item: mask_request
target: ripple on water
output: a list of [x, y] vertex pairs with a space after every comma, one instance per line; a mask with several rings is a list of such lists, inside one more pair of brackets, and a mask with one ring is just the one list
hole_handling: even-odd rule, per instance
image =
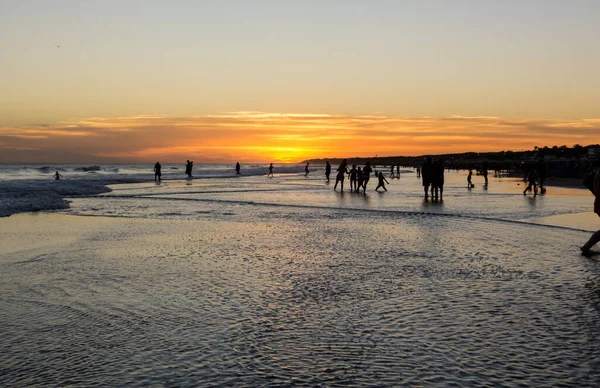
[[541, 233], [536, 226], [411, 215], [359, 214], [341, 217], [315, 217], [332, 211], [297, 209], [298, 217], [288, 217], [293, 211], [282, 209], [282, 213], [250, 222], [244, 219], [187, 222], [126, 220], [101, 225], [65, 249], [46, 252], [25, 251], [0, 261], [0, 343], [0, 384], [7, 386], [55, 385], [197, 386], [202, 385], [258, 386], [262, 385], [359, 386], [419, 385], [428, 386], [502, 386], [533, 385], [595, 386], [600, 378], [597, 351], [600, 342], [599, 265], [580, 259], [563, 241], [583, 238], [580, 232], [546, 229]]

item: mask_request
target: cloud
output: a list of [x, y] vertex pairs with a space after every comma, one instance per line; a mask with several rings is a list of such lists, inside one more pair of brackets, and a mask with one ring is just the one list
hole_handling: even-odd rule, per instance
[[531, 149], [535, 146], [600, 143], [600, 118], [573, 120], [508, 119], [496, 117], [391, 117], [383, 115], [341, 115], [251, 112], [229, 112], [224, 114], [186, 117], [175, 117], [152, 115], [110, 118], [95, 118], [23, 127], [0, 127], [0, 162], [68, 162], [119, 161], [151, 162], [158, 160], [173, 162], [190, 159], [207, 163], [241, 161], [266, 162], [270, 161], [293, 162], [308, 158], [325, 157], [388, 155], [416, 155], [451, 152]]

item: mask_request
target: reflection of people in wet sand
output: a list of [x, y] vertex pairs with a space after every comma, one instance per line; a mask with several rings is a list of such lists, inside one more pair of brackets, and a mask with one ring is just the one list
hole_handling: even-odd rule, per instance
[[379, 172], [378, 175], [378, 184], [375, 190], [377, 192], [380, 187], [383, 188], [386, 192], [387, 190], [385, 186], [385, 183], [389, 183], [385, 178], [382, 172]]
[[350, 176], [351, 193], [353, 191], [358, 191], [357, 182], [357, 177], [358, 171], [355, 164], [353, 164], [352, 167], [349, 172]]
[[269, 173], [268, 173], [267, 177], [271, 176], [272, 178], [273, 174], [273, 163], [270, 163], [269, 169]]
[[526, 195], [526, 192], [530, 190], [531, 190], [532, 186], [534, 191], [534, 196], [538, 195], [537, 194], [537, 183], [536, 181], [537, 177], [537, 173], [535, 168], [532, 168], [529, 172], [527, 177], [528, 185], [523, 192], [523, 195]]
[[305, 177], [309, 174], [310, 170], [309, 172], [309, 163], [308, 161], [305, 167]]
[[155, 182], [158, 180], [159, 182], [161, 179], [161, 166], [159, 162], [156, 162], [155, 166], [154, 164]]
[[328, 182], [330, 181], [331, 165], [329, 162], [330, 161], [326, 161], [325, 173], [327, 181]]
[[239, 176], [240, 172], [240, 164], [238, 161], [236, 164], [235, 171], [236, 169], [236, 174], [238, 174]]
[[[600, 217], [600, 168], [598, 168], [595, 175], [593, 182], [593, 193], [595, 197], [594, 204], [594, 212]], [[600, 230], [593, 234], [590, 238], [581, 248], [582, 254], [587, 255], [591, 253], [590, 251], [593, 246], [600, 241]], [[598, 167], [598, 161], [596, 166]]]
[[61, 173], [60, 175], [58, 171], [56, 171], [54, 175], [55, 180], [60, 180], [60, 177], [62, 177]]
[[422, 184], [424, 188], [424, 192], [425, 200], [428, 200], [428, 195], [429, 187], [431, 184], [432, 162], [432, 161], [431, 157], [427, 157], [427, 158], [421, 169], [422, 183]]
[[363, 193], [366, 194], [366, 191], [368, 183], [370, 179], [370, 175], [373, 170], [372, 170], [371, 166], [370, 161], [367, 161], [363, 169], [363, 175], [362, 173], [363, 179]]
[[342, 193], [343, 191], [343, 187], [346, 173], [348, 172], [347, 167], [347, 161], [345, 158], [340, 164], [337, 170], [336, 182], [335, 183], [334, 187], [334, 191], [336, 190], [338, 183], [340, 183], [341, 191]]

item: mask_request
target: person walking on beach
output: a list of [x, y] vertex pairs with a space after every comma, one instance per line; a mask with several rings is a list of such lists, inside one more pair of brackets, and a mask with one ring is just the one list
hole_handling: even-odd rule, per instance
[[331, 166], [331, 165], [329, 161], [326, 161], [325, 174], [326, 176], [327, 182], [328, 184], [330, 180]]
[[373, 170], [372, 170], [370, 161], [367, 161], [364, 167], [362, 173], [363, 171], [362, 177], [363, 175], [363, 192], [366, 196], [366, 190], [368, 183], [370, 179], [370, 175]]
[[348, 171], [347, 166], [347, 161], [345, 158], [340, 164], [337, 170], [336, 182], [335, 183], [334, 187], [334, 191], [336, 190], [338, 183], [340, 183], [341, 191], [342, 192], [343, 192], [343, 188], [345, 177]]
[[386, 192], [387, 190], [385, 186], [385, 183], [389, 183], [385, 178], [382, 172], [379, 172], [378, 177], [378, 184], [375, 190], [377, 192], [380, 187], [383, 188]]
[[308, 161], [305, 167], [305, 177], [307, 177], [307, 175], [308, 175], [310, 171], [309, 170], [309, 163]]
[[420, 178], [421, 176], [421, 167], [419, 166], [416, 167], [417, 178]]
[[240, 173], [240, 164], [238, 161], [236, 164], [235, 171], [236, 169], [236, 174], [239, 175]]
[[350, 176], [351, 193], [353, 191], [357, 192], [356, 191], [358, 190], [357, 181], [357, 177], [358, 171], [356, 167], [356, 164], [353, 164], [352, 167], [349, 172]]
[[546, 164], [543, 159], [539, 159], [537, 163], [535, 168], [538, 176], [540, 192], [542, 194], [544, 194], [546, 190], [544, 187], [544, 184], [546, 180], [547, 176], [547, 168]]
[[474, 185], [472, 183], [472, 170], [473, 169], [469, 168], [469, 172], [467, 178], [468, 188], [470, 189], [474, 187]]
[[424, 193], [425, 201], [429, 200], [428, 199], [428, 194], [429, 188], [431, 184], [432, 162], [432, 158], [431, 157], [427, 157], [427, 158], [421, 169], [420, 175], [422, 176], [422, 184], [424, 189]]
[[528, 185], [523, 192], [523, 195], [526, 195], [526, 192], [530, 190], [533, 187], [535, 197], [537, 194], [537, 183], [536, 181], [537, 177], [537, 173], [535, 167], [529, 171], [529, 172], [527, 176]]
[[269, 172], [267, 176], [268, 178], [269, 176], [273, 177], [273, 163], [270, 163], [269, 170]]
[[394, 178], [395, 176], [394, 171], [394, 167], [395, 167], [392, 163], [391, 167], [391, 171], [390, 178]]
[[[596, 167], [597, 169], [593, 181], [591, 189], [595, 197], [594, 204], [594, 212], [600, 217], [600, 171], [599, 164], [600, 162], [596, 162]], [[600, 230], [596, 231], [586, 243], [580, 248], [583, 255], [589, 255], [591, 252], [591, 248], [600, 241]]]
[[161, 166], [159, 162], [156, 162], [155, 166], [154, 164], [155, 182], [161, 180]]
[[61, 173], [60, 175], [58, 171], [56, 171], [54, 175], [55, 180], [60, 180], [60, 177], [62, 177]]

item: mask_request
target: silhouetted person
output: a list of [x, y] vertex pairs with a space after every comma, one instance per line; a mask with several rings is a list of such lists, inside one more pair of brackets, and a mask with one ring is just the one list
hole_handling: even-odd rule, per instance
[[236, 174], [238, 174], [239, 176], [240, 172], [240, 164], [238, 161], [236, 164], [235, 171], [236, 169]]
[[364, 168], [363, 169], [363, 193], [366, 194], [366, 191], [368, 183], [370, 179], [370, 175], [373, 170], [372, 170], [371, 166], [370, 161], [367, 161]]
[[378, 177], [378, 184], [375, 190], [377, 192], [380, 187], [383, 188], [386, 192], [387, 190], [385, 186], [385, 183], [389, 183], [385, 178], [382, 172], [379, 172]]
[[356, 167], [356, 164], [353, 164], [352, 167], [349, 172], [350, 176], [351, 193], [353, 191], [357, 191], [358, 189], [357, 182], [358, 178], [357, 180], [358, 171]]
[[440, 178], [440, 170], [439, 161], [435, 160], [432, 164], [431, 169], [431, 195], [432, 201], [437, 201], [439, 196]]
[[188, 176], [188, 178], [190, 178], [192, 177], [193, 161], [187, 160], [186, 167], [185, 171]]
[[[600, 217], [600, 168], [598, 168], [598, 161], [596, 164], [597, 170], [593, 182], [593, 193], [595, 197], [594, 204], [594, 212]], [[590, 238], [580, 249], [584, 255], [589, 255], [591, 249], [594, 245], [600, 241], [600, 230], [593, 234]]]
[[537, 183], [536, 181], [537, 177], [537, 173], [535, 168], [532, 168], [529, 172], [527, 176], [528, 185], [523, 192], [523, 195], [526, 195], [526, 192], [530, 190], [533, 187], [535, 197], [537, 194]]
[[364, 179], [363, 172], [360, 166], [357, 169], [357, 187], [355, 191], [356, 192], [358, 193], [361, 187], [363, 187]]
[[444, 200], [443, 199], [443, 193], [445, 177], [444, 176], [444, 168], [445, 168], [443, 159], [439, 159], [438, 164], [438, 181], [439, 187], [440, 201]]
[[396, 167], [396, 174], [399, 179], [400, 177], [400, 165], [399, 163]]
[[270, 163], [269, 169], [269, 173], [268, 173], [267, 177], [272, 176], [273, 176], [273, 163]]
[[155, 182], [158, 180], [159, 182], [161, 179], [161, 166], [159, 162], [156, 162], [155, 166], [154, 164]]
[[308, 161], [305, 167], [305, 177], [309, 174], [310, 170], [309, 172], [309, 163]]
[[392, 165], [391, 166], [391, 171], [390, 178], [393, 178], [395, 176], [394, 173], [394, 167], [396, 166]]
[[60, 180], [60, 177], [62, 177], [61, 173], [60, 175], [58, 171], [56, 171], [54, 175], [55, 180]]
[[421, 173], [422, 179], [422, 184], [424, 189], [424, 193], [425, 199], [426, 201], [428, 198], [428, 194], [429, 188], [431, 184], [432, 172], [432, 161], [431, 157], [427, 157], [427, 158], [424, 164], [422, 165], [420, 175]]
[[418, 166], [416, 167], [417, 177], [418, 178], [422, 177], [421, 176], [421, 168], [422, 167]]
[[327, 181], [328, 182], [330, 181], [331, 165], [329, 162], [330, 161], [326, 161], [325, 173]]
[[488, 184], [488, 165], [487, 161], [484, 161], [483, 163], [482, 172], [483, 175], [484, 177], [486, 187]]
[[343, 187], [346, 173], [348, 172], [347, 167], [347, 161], [345, 158], [340, 164], [337, 170], [336, 182], [335, 183], [334, 187], [334, 191], [336, 190], [338, 183], [340, 183], [341, 191], [342, 193], [343, 191]]
[[469, 169], [469, 172], [467, 178], [468, 188], [472, 188], [475, 186], [472, 183], [472, 169]]
[[545, 191], [544, 184], [547, 178], [547, 168], [546, 164], [543, 159], [539, 159], [536, 165], [536, 169], [539, 181], [539, 182], [540, 193], [545, 193]]

